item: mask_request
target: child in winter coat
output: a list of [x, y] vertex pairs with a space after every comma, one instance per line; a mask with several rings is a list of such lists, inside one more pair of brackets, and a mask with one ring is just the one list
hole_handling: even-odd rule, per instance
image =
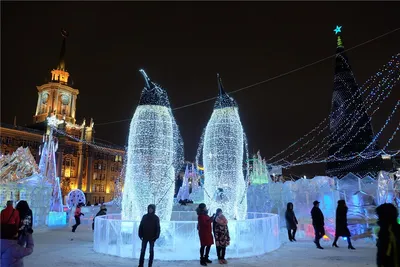
[[230, 243], [230, 239], [228, 227], [228, 221], [222, 212], [222, 208], [221, 210], [220, 208], [216, 210], [216, 215], [213, 223], [213, 227], [216, 246], [218, 258], [220, 264], [227, 264], [227, 261], [225, 259], [225, 254], [226, 248]]
[[74, 216], [76, 223], [76, 224], [72, 226], [72, 232], [75, 232], [77, 227], [80, 225], [80, 216], [84, 216], [83, 212], [82, 214], [81, 211], [81, 207], [83, 204], [84, 203], [79, 203], [76, 208], [74, 215]]
[[34, 245], [32, 235], [28, 233], [26, 236], [26, 241], [27, 245], [24, 247], [18, 244], [18, 230], [16, 227], [14, 232], [6, 231], [1, 231], [1, 267], [22, 267], [24, 266], [23, 262], [23, 258], [28, 255], [32, 254]]
[[377, 243], [377, 263], [378, 267], [396, 267], [400, 266], [400, 226], [397, 222], [398, 212], [397, 208], [393, 204], [387, 203], [381, 205], [376, 208], [376, 212], [378, 216], [378, 224], [380, 227]]
[[201, 203], [196, 210], [198, 217], [198, 225], [199, 237], [201, 245], [200, 250], [200, 264], [203, 266], [207, 266], [207, 263], [212, 263], [212, 262], [209, 258], [209, 254], [212, 243], [213, 245], [212, 227], [211, 225], [214, 219], [215, 214], [211, 217], [208, 216], [208, 210], [205, 204]]
[[296, 241], [295, 236], [297, 230], [297, 226], [298, 222], [293, 209], [293, 203], [289, 202], [288, 204], [287, 202], [287, 209], [285, 213], [286, 226], [287, 228], [289, 241], [291, 242]]

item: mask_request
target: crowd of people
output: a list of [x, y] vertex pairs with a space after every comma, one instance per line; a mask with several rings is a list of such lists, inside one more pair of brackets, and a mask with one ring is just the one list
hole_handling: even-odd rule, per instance
[[[378, 217], [378, 224], [380, 228], [377, 240], [377, 263], [378, 267], [400, 267], [400, 226], [397, 220], [399, 215], [398, 210], [392, 203], [385, 203], [376, 208], [376, 213]], [[348, 228], [347, 217], [348, 208], [346, 204], [345, 200], [339, 200], [336, 211], [335, 236], [332, 247], [340, 248], [337, 244], [339, 237], [346, 237], [348, 244], [348, 249], [355, 250], [351, 242], [351, 235]], [[324, 222], [324, 217], [323, 213], [319, 207], [320, 201], [314, 201], [311, 211], [312, 224], [314, 229], [315, 235], [314, 243], [318, 249], [324, 249], [320, 243], [320, 239], [325, 235]], [[285, 215], [286, 224], [288, 232], [288, 237], [290, 242], [296, 241], [295, 236], [297, 228], [298, 222], [293, 209], [293, 203], [288, 203]]]
[[[13, 201], [7, 201], [7, 207], [1, 211], [1, 266], [8, 267], [23, 267], [23, 258], [33, 253], [34, 244], [32, 236], [33, 232], [33, 214], [26, 201], [22, 200], [17, 203], [15, 209]], [[227, 264], [225, 257], [227, 247], [230, 243], [230, 239], [227, 218], [223, 215], [223, 211], [219, 208], [212, 216], [208, 216], [208, 210], [205, 204], [201, 203], [196, 210], [198, 217], [198, 223], [197, 227], [200, 241], [200, 266], [206, 266], [212, 262], [209, 257], [211, 246], [215, 243], [219, 264]], [[398, 210], [393, 204], [385, 203], [376, 208], [376, 213], [378, 217], [378, 224], [380, 228], [377, 240], [377, 267], [400, 267], [400, 226], [397, 221], [399, 215]], [[148, 267], [152, 266], [154, 258], [154, 246], [156, 241], [160, 236], [161, 231], [159, 217], [155, 214], [156, 208], [155, 204], [150, 204], [140, 223], [138, 235], [142, 242], [139, 263], [139, 267], [143, 267], [146, 248], [149, 243], [150, 253]], [[347, 213], [348, 209], [344, 200], [339, 200], [336, 212], [336, 222], [335, 237], [332, 247], [338, 248], [337, 242], [339, 237], [346, 237], [349, 249], [355, 250], [351, 242], [351, 236], [347, 224]], [[311, 216], [315, 234], [314, 242], [318, 249], [323, 249], [319, 241], [325, 234], [324, 214], [319, 207], [320, 202], [314, 200]], [[295, 237], [298, 223], [294, 210], [294, 203], [287, 203], [287, 209], [285, 213], [286, 225], [288, 232], [288, 238], [290, 242], [296, 241]], [[80, 224], [80, 217], [85, 215], [81, 212], [81, 205], [77, 205], [74, 215], [76, 223], [72, 228], [73, 233]], [[107, 210], [103, 204], [95, 217], [105, 215]], [[93, 219], [92, 230], [95, 226], [95, 219]]]
[[[347, 219], [347, 213], [348, 209], [346, 205], [345, 200], [339, 200], [338, 205], [336, 211], [336, 221], [335, 238], [332, 247], [339, 248], [337, 244], [339, 236], [346, 237], [348, 244], [348, 249], [355, 250], [351, 242], [351, 236], [350, 232], [348, 228]], [[313, 225], [315, 235], [314, 242], [318, 249], [324, 249], [320, 243], [320, 239], [325, 236], [325, 228], [324, 217], [323, 213], [319, 207], [320, 201], [313, 201], [313, 207], [311, 210], [312, 225]], [[293, 209], [293, 203], [289, 202], [287, 205], [287, 209], [285, 213], [285, 217], [288, 234], [288, 238], [290, 242], [296, 241], [295, 236], [297, 229], [298, 222]]]
[[1, 211], [1, 267], [23, 267], [23, 258], [33, 253], [34, 244], [32, 236], [33, 232], [32, 226], [33, 219], [32, 212], [27, 202], [23, 200], [20, 200], [15, 209], [13, 205], [13, 201], [7, 201], [7, 207]]

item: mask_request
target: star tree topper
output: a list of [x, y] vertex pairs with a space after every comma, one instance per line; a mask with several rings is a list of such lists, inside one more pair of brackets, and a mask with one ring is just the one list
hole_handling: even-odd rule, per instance
[[334, 30], [335, 34], [338, 35], [336, 34], [341, 33], [341, 30], [342, 26], [338, 26], [338, 24]]

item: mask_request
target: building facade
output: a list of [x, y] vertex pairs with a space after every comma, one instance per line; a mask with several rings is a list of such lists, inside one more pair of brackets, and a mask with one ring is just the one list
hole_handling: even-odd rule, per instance
[[94, 141], [94, 123], [92, 118], [88, 124], [85, 119], [80, 125], [76, 123], [77, 102], [79, 90], [72, 87], [69, 81], [69, 74], [65, 66], [66, 41], [68, 34], [64, 29], [61, 34], [63, 38], [59, 62], [56, 69], [51, 70], [51, 81], [40, 86], [37, 86], [38, 96], [36, 110], [33, 116], [33, 125], [22, 127], [15, 125], [7, 125], [2, 123], [0, 128], [1, 136], [0, 150], [2, 154], [11, 154], [19, 147], [29, 147], [33, 156], [39, 163], [41, 146], [43, 142], [43, 137], [49, 130], [47, 123], [49, 117], [56, 121], [58, 129], [55, 134], [58, 138], [57, 163], [57, 174], [60, 178], [62, 193], [64, 197], [73, 189], [80, 189], [85, 193], [87, 202], [96, 203], [108, 202], [114, 198], [115, 185], [122, 170], [125, 150], [121, 147], [114, 147], [102, 144]]

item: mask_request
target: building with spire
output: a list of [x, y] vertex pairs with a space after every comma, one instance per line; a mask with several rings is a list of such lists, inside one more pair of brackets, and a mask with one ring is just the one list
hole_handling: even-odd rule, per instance
[[[366, 107], [360, 90], [357, 84], [347, 57], [345, 51], [341, 34], [341, 26], [337, 26], [335, 30], [337, 37], [337, 42], [334, 81], [331, 109], [329, 131], [329, 136], [330, 148], [328, 151], [329, 156], [336, 159], [341, 159], [352, 156], [363, 151], [373, 140], [374, 134], [370, 118], [366, 111]], [[339, 160], [327, 163], [326, 171], [327, 175], [332, 176], [341, 177], [351, 172], [362, 176], [370, 172], [373, 173], [382, 170], [382, 161], [380, 157], [372, 159], [366, 159], [359, 157], [349, 160]], [[376, 150], [378, 145], [374, 144], [367, 149], [369, 150]]]
[[80, 189], [86, 194], [86, 199], [92, 203], [98, 203], [110, 201], [113, 197], [115, 183], [122, 169], [122, 161], [125, 149], [95, 142], [94, 133], [94, 122], [92, 118], [88, 124], [84, 118], [81, 123], [77, 123], [76, 118], [77, 102], [79, 90], [72, 87], [69, 73], [66, 67], [66, 52], [68, 32], [62, 29], [62, 43], [59, 61], [56, 68], [50, 71], [51, 81], [37, 87], [38, 96], [36, 109], [33, 118], [33, 124], [26, 127], [22, 127], [15, 125], [7, 125], [2, 123], [0, 128], [1, 134], [1, 142], [0, 147], [1, 154], [10, 154], [20, 147], [29, 147], [33, 156], [39, 163], [41, 146], [49, 133], [48, 123], [49, 119], [57, 126], [59, 133], [55, 133], [58, 143], [58, 149], [56, 153], [57, 167], [57, 175], [60, 179], [62, 195], [66, 196], [71, 189]]

